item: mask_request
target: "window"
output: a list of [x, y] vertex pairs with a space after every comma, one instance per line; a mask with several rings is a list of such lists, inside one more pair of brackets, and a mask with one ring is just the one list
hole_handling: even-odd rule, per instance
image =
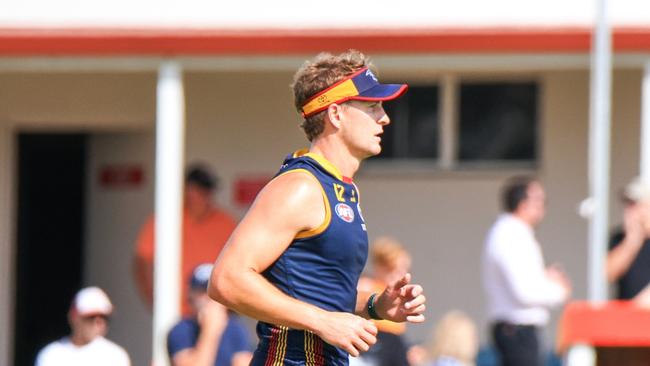
[[391, 120], [391, 124], [385, 127], [385, 131], [382, 137], [382, 152], [378, 158], [391, 159], [414, 159], [423, 158], [434, 159], [438, 158], [439, 131], [438, 124], [438, 86], [410, 86], [409, 91], [399, 99], [385, 103], [384, 107]]
[[451, 168], [480, 166], [485, 167], [534, 167], [537, 158], [538, 136], [538, 83], [533, 81], [461, 81], [453, 76], [446, 76], [438, 82], [425, 85], [410, 85], [409, 91], [402, 97], [383, 105], [391, 120], [391, 124], [386, 127], [382, 139], [382, 153], [371, 160], [389, 165], [396, 162], [415, 161], [426, 167], [431, 162], [438, 167]]
[[458, 157], [460, 161], [534, 161], [536, 157], [537, 105], [537, 87], [535, 83], [462, 83], [460, 89], [459, 144]]

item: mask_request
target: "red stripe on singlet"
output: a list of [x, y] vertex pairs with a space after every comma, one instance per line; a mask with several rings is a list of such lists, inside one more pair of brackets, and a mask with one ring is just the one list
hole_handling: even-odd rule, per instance
[[265, 366], [273, 366], [274, 361], [277, 353], [277, 348], [278, 338], [280, 330], [276, 327], [272, 327], [271, 331], [272, 333], [271, 341], [269, 343], [269, 348], [267, 352], [267, 358], [265, 364]]
[[316, 347], [315, 348], [315, 360], [316, 366], [323, 366], [325, 365], [323, 352], [323, 342], [321, 338], [317, 336], [315, 338]]

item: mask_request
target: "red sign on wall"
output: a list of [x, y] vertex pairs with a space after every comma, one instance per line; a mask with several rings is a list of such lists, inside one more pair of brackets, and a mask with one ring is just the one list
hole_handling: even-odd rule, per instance
[[144, 181], [144, 174], [142, 166], [137, 164], [116, 164], [112, 165], [105, 165], [100, 168], [99, 177], [100, 186], [108, 188], [136, 188], [141, 186]]
[[251, 204], [259, 192], [271, 179], [269, 176], [256, 176], [250, 177], [240, 177], [235, 180], [233, 190], [233, 198], [235, 203], [242, 206], [247, 206]]

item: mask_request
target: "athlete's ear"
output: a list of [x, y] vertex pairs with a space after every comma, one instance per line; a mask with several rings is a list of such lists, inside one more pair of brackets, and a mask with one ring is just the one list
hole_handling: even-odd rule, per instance
[[327, 118], [332, 125], [337, 129], [341, 128], [341, 124], [343, 108], [340, 104], [333, 103], [327, 107]]

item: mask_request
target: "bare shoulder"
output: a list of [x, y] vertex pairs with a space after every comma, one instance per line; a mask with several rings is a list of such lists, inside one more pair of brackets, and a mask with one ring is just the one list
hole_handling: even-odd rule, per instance
[[259, 273], [266, 268], [281, 255], [298, 233], [319, 227], [325, 219], [325, 208], [319, 183], [314, 177], [304, 172], [297, 171], [276, 177], [264, 187], [249, 210], [236, 228], [221, 255], [221, 259], [217, 264], [217, 268], [225, 263], [229, 263], [236, 267], [255, 268]]
[[276, 208], [281, 207], [290, 211], [297, 210], [301, 211], [314, 205], [317, 205], [322, 202], [320, 184], [312, 174], [302, 170], [294, 170], [283, 174], [272, 180], [259, 194], [254, 206], [270, 203]]
[[284, 242], [289, 243], [297, 233], [317, 227], [325, 220], [325, 208], [320, 183], [308, 172], [297, 170], [281, 175], [275, 178], [264, 187], [243, 219], [235, 233], [235, 239], [245, 234], [247, 242], [251, 242], [249, 237], [252, 233], [270, 235], [276, 238], [276, 242]]

